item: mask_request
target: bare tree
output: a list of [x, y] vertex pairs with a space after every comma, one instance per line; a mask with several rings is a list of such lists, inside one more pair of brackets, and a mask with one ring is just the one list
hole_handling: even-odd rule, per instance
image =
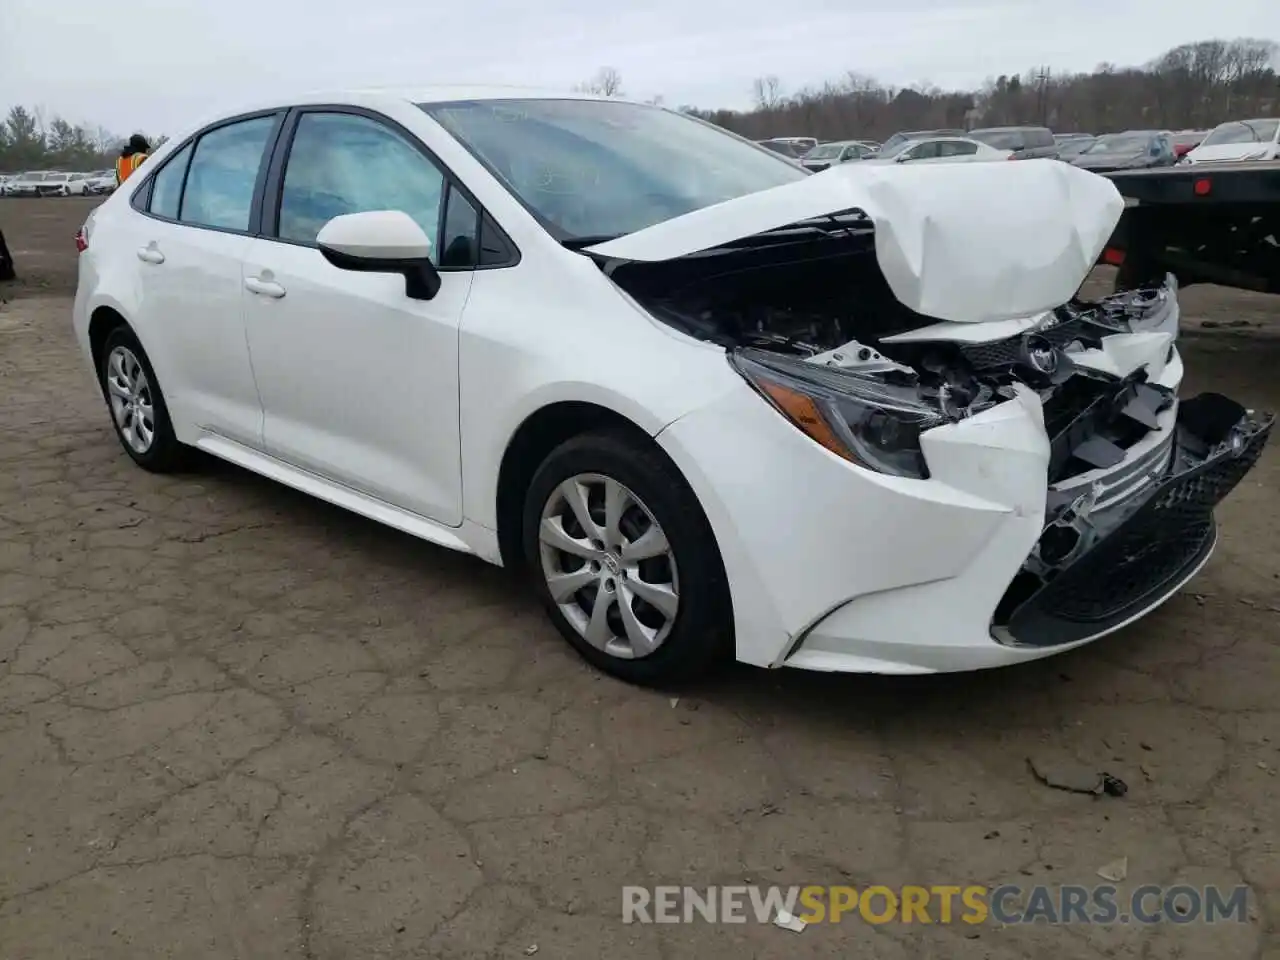
[[578, 91], [595, 95], [613, 97], [622, 95], [622, 76], [616, 68], [606, 66], [600, 68], [590, 80], [576, 85], [574, 89]]
[[753, 82], [753, 98], [759, 110], [776, 110], [782, 103], [780, 79], [774, 75], [768, 75], [763, 77], [756, 78]]

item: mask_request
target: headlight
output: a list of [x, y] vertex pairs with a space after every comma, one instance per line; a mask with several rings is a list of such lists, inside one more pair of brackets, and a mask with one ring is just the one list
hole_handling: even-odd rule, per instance
[[871, 374], [814, 365], [761, 350], [745, 348], [730, 352], [730, 361], [738, 372], [780, 413], [825, 449], [859, 466], [885, 474], [922, 479], [930, 476], [919, 444], [922, 432], [948, 422], [938, 407], [925, 401], [915, 386], [892, 383], [890, 374]]

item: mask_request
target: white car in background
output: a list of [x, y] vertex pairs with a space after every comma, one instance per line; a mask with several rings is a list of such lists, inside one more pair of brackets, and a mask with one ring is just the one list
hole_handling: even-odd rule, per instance
[[7, 186], [7, 195], [15, 197], [34, 197], [39, 195], [39, 185], [44, 182], [45, 178], [54, 174], [48, 171], [29, 171], [20, 173], [12, 177]]
[[864, 162], [880, 165], [892, 163], [930, 164], [949, 163], [965, 163], [1006, 160], [1013, 156], [1013, 151], [995, 148], [976, 140], [962, 137], [947, 136], [904, 140], [885, 148]]
[[1280, 119], [1273, 118], [1231, 121], [1216, 126], [1198, 145], [1183, 156], [1179, 162], [1183, 164], [1194, 164], [1232, 162], [1268, 161], [1280, 158]]
[[90, 173], [87, 185], [88, 193], [92, 195], [102, 195], [109, 194], [114, 191], [117, 185], [115, 170], [102, 170]]
[[629, 681], [655, 684], [690, 675], [728, 655], [757, 666], [896, 673], [966, 670], [1032, 660], [1096, 639], [1158, 607], [1204, 564], [1217, 541], [1212, 509], [1256, 462], [1271, 424], [1218, 394], [1180, 402], [1179, 310], [1174, 285], [1084, 303], [1075, 297], [1124, 208], [1111, 181], [1055, 161], [884, 166], [849, 162], [816, 175], [700, 120], [650, 105], [582, 96], [513, 96], [510, 90], [437, 89], [406, 94], [339, 92], [262, 105], [178, 135], [86, 220], [72, 325], [124, 450], [144, 470], [174, 470], [192, 446], [426, 540], [527, 574], [560, 632], [591, 663]]
[[66, 196], [86, 196], [89, 192], [89, 182], [92, 174], [81, 172], [68, 174], [68, 178], [66, 182]]

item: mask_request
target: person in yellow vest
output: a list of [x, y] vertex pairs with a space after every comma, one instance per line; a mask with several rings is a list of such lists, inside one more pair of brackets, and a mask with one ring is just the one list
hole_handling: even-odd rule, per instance
[[150, 147], [146, 139], [140, 134], [134, 134], [122, 150], [120, 156], [116, 162], [117, 187], [121, 184], [139, 167], [149, 154]]

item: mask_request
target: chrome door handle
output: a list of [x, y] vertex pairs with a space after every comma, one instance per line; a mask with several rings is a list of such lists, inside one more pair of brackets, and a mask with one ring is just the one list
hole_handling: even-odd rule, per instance
[[154, 246], [149, 246], [137, 249], [137, 256], [141, 261], [154, 264], [161, 264], [165, 262], [165, 258], [162, 252]]
[[249, 277], [244, 279], [244, 286], [251, 292], [259, 295], [277, 299], [285, 296], [286, 292], [285, 288], [278, 283], [253, 277]]

